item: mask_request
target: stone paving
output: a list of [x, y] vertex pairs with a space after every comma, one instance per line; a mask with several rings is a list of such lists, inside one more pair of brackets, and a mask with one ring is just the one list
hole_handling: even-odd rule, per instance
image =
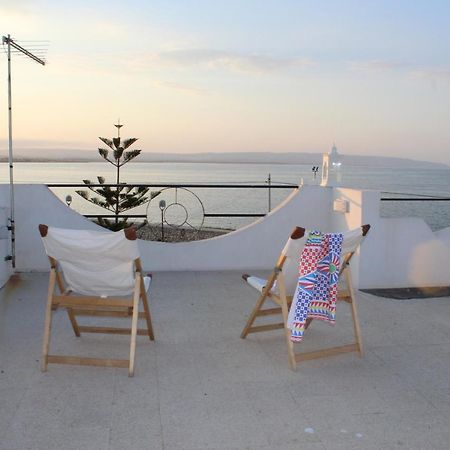
[[[0, 450], [43, 449], [148, 449], [187, 450], [300, 449], [304, 450], [377, 449], [449, 449], [450, 443], [450, 298], [427, 299], [400, 301], [359, 293], [360, 315], [366, 353], [364, 358], [348, 354], [302, 363], [294, 373], [289, 368], [281, 330], [253, 335], [242, 341], [239, 335], [256, 297], [255, 292], [241, 281], [239, 273], [221, 272], [155, 273], [151, 291], [151, 305], [157, 341], [151, 342], [138, 336], [135, 378], [128, 378], [126, 369], [50, 365], [47, 373], [40, 373], [39, 365], [48, 274], [18, 274], [0, 293]], [[85, 356], [127, 357], [129, 339], [125, 336], [96, 335], [73, 336], [66, 313], [58, 310], [54, 317], [51, 351]], [[314, 322], [301, 345], [307, 350], [323, 345], [346, 343], [351, 337], [351, 322], [347, 304], [339, 304], [336, 327]]]

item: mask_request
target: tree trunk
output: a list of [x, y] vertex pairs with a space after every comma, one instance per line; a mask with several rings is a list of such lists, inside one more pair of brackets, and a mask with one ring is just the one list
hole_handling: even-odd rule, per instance
[[119, 191], [120, 171], [120, 167], [119, 162], [117, 162], [117, 166], [116, 183], [116, 196], [115, 215], [115, 222], [116, 226], [118, 224], [119, 214]]

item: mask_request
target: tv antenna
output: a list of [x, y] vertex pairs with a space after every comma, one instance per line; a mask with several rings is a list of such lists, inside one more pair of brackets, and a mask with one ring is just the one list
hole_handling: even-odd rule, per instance
[[8, 72], [8, 126], [9, 131], [8, 135], [9, 149], [8, 155], [10, 186], [10, 215], [8, 228], [11, 233], [11, 254], [5, 258], [11, 261], [13, 269], [15, 267], [15, 222], [14, 199], [13, 155], [12, 122], [12, 101], [11, 78], [11, 55], [23, 56], [29, 58], [42, 65], [46, 65], [45, 56], [47, 50], [49, 41], [24, 41], [24, 44], [31, 50], [27, 50], [9, 35], [2, 37], [3, 46], [7, 46]]

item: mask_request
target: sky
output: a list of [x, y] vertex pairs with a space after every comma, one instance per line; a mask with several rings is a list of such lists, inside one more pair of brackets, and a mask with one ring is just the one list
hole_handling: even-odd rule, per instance
[[[285, 152], [326, 152], [335, 143], [342, 153], [404, 157], [450, 164], [450, 1], [365, 0], [349, 1], [254, 0], [86, 1], [0, 0], [0, 34], [9, 34], [25, 47], [34, 48], [35, 41], [48, 40], [47, 66], [14, 55], [12, 62], [14, 147], [87, 149], [95, 152], [99, 145], [98, 136], [111, 137], [117, 134], [113, 125], [120, 117], [123, 136], [140, 138], [135, 147], [147, 152], [175, 152], [180, 153], [258, 151]], [[5, 148], [7, 141], [7, 58], [5, 53], [0, 59], [0, 148]]]

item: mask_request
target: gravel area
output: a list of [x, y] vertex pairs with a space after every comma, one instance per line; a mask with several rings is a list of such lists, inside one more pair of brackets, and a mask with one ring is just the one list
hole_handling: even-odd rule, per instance
[[182, 242], [202, 240], [207, 239], [225, 234], [233, 230], [207, 228], [196, 230], [189, 228], [175, 228], [167, 226], [164, 227], [164, 239], [162, 239], [162, 231], [160, 226], [145, 224], [140, 225], [136, 224], [137, 228], [137, 235], [139, 239], [154, 241], [175, 242]]

